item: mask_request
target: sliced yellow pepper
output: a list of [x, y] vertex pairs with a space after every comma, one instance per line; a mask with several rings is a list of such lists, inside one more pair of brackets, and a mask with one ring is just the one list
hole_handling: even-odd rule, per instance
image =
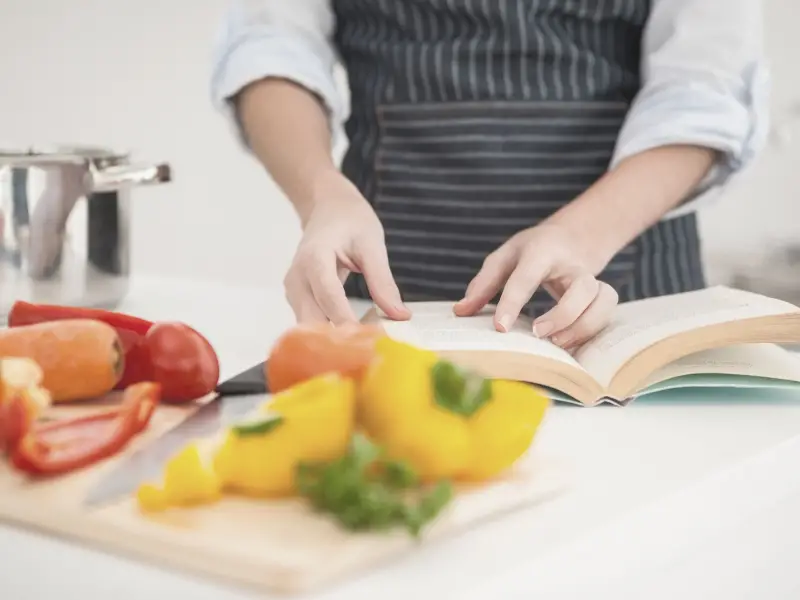
[[461, 475], [462, 479], [479, 481], [489, 479], [496, 476], [513, 465], [529, 448], [549, 406], [549, 400], [532, 386], [517, 381], [491, 380], [491, 400], [475, 413], [468, 421], [472, 442], [472, 452], [467, 469]]
[[186, 506], [216, 501], [224, 490], [256, 496], [283, 496], [295, 493], [295, 476], [297, 463], [307, 461], [331, 461], [345, 454], [354, 429], [355, 415], [355, 386], [354, 381], [332, 374], [320, 376], [288, 389], [267, 402], [255, 417], [237, 424], [226, 431], [224, 440], [213, 454], [212, 469], [205, 465], [196, 444], [190, 444], [166, 463], [163, 486], [150, 483], [144, 484], [137, 491], [137, 501], [141, 510], [149, 512], [164, 510], [172, 506]]
[[220, 482], [217, 476], [204, 462], [197, 445], [193, 443], [187, 446], [175, 456], [169, 460], [166, 466], [162, 486], [150, 483], [142, 485], [137, 491], [137, 501], [141, 510], [148, 512], [153, 512], [167, 509], [171, 506], [189, 506], [215, 502], [220, 498], [221, 492]]
[[295, 479], [297, 465], [301, 462], [334, 460], [345, 454], [355, 425], [355, 383], [336, 374], [325, 374], [292, 387], [277, 395], [263, 407], [260, 417], [229, 430], [214, 459], [214, 467], [225, 490], [258, 497], [276, 497], [292, 495], [296, 492]]
[[359, 392], [359, 418], [367, 433], [395, 459], [409, 461], [423, 481], [450, 479], [477, 481], [492, 478], [508, 468], [527, 451], [549, 404], [547, 398], [534, 388], [523, 383], [485, 379], [440, 359], [436, 354], [386, 337], [376, 343], [377, 358], [365, 374]]
[[375, 349], [376, 357], [366, 371], [360, 383], [358, 405], [358, 422], [373, 439], [380, 439], [392, 430], [398, 429], [398, 420], [419, 425], [423, 415], [428, 415], [430, 402], [428, 398], [420, 394], [421, 383], [427, 381], [431, 370], [438, 360], [436, 353], [397, 342], [388, 337], [381, 337], [376, 342]]
[[163, 489], [155, 484], [147, 483], [142, 485], [137, 489], [136, 496], [139, 509], [145, 512], [159, 512], [169, 508], [169, 503]]

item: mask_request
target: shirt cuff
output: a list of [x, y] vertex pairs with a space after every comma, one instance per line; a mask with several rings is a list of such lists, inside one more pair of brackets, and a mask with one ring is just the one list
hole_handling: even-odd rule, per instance
[[717, 150], [720, 154], [719, 160], [690, 197], [663, 218], [668, 219], [690, 213], [714, 200], [735, 177], [753, 162], [765, 145], [769, 126], [769, 73], [763, 65], [757, 64], [746, 76], [742, 90], [736, 93], [711, 81], [692, 81], [690, 76], [682, 80], [678, 78], [645, 86], [636, 99], [621, 132], [610, 168], [614, 168], [624, 159], [647, 150], [668, 145], [695, 145]]
[[317, 96], [325, 107], [334, 136], [338, 133], [334, 124], [342, 121], [345, 110], [331, 70], [308, 45], [306, 41], [295, 35], [287, 35], [277, 31], [258, 31], [246, 32], [227, 45], [216, 62], [211, 81], [212, 102], [228, 119], [241, 143], [248, 147], [239, 119], [234, 99], [247, 85], [265, 78], [282, 78], [301, 86]]

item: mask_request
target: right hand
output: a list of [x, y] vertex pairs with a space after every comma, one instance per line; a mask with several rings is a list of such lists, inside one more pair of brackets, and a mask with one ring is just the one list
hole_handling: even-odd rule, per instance
[[363, 273], [372, 300], [390, 319], [403, 320], [410, 318], [410, 312], [403, 303], [389, 266], [383, 228], [376, 214], [354, 185], [338, 172], [322, 185], [326, 198], [315, 203], [304, 221], [303, 235], [284, 281], [286, 296], [298, 323], [321, 322], [328, 321], [337, 324], [358, 320], [344, 293], [343, 284], [350, 272]]

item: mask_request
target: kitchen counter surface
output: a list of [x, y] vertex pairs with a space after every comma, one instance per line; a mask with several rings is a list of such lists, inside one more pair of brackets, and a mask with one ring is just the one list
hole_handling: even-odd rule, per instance
[[[311, 597], [315, 600], [401, 599], [424, 593], [425, 597], [464, 599], [561, 598], [667, 599], [682, 596], [706, 600], [785, 599], [800, 597], [800, 575], [791, 558], [800, 555], [800, 522], [795, 509], [800, 501], [800, 396], [785, 393], [762, 398], [746, 393], [640, 401], [625, 408], [555, 406], [536, 441], [538, 451], [556, 457], [568, 465], [573, 487], [567, 494], [547, 504], [518, 513], [455, 538], [433, 544], [373, 572]], [[12, 527], [0, 526], [0, 595], [13, 600], [56, 598], [65, 590], [75, 598], [166, 598], [243, 600], [256, 597], [251, 593]], [[120, 310], [154, 320], [183, 320], [203, 332], [218, 349], [225, 379], [263, 359], [274, 338], [293, 322], [281, 290], [228, 286], [206, 282], [139, 278]]]

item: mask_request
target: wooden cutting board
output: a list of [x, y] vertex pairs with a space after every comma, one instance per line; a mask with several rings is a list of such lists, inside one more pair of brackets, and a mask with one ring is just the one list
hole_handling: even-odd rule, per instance
[[[122, 554], [273, 593], [303, 593], [357, 574], [415, 548], [416, 543], [405, 534], [355, 535], [345, 533], [325, 517], [313, 514], [302, 502], [294, 500], [263, 502], [228, 497], [217, 505], [171, 511], [151, 517], [140, 514], [131, 498], [101, 509], [88, 510], [81, 505], [91, 485], [116, 462], [114, 458], [90, 470], [56, 480], [31, 483], [4, 464], [0, 466], [0, 520], [62, 536]], [[434, 543], [437, 538], [453, 535], [508, 512], [551, 499], [567, 489], [563, 464], [540, 457], [535, 448], [503, 479], [485, 487], [461, 491], [450, 507], [428, 531], [422, 543]], [[187, 414], [181, 408], [163, 407], [154, 417], [149, 436], [156, 436]], [[145, 436], [129, 449], [148, 442]]]

